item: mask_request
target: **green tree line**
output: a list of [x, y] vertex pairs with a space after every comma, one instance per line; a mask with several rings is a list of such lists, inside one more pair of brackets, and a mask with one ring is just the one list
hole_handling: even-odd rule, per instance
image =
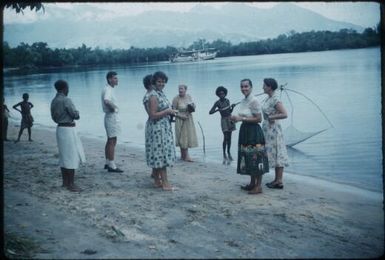
[[[37, 42], [30, 45], [25, 43], [20, 43], [17, 47], [11, 48], [7, 42], [3, 42], [3, 64], [5, 68], [17, 67], [18, 68], [37, 68], [85, 65], [131, 64], [162, 61], [167, 61], [169, 57], [177, 52], [177, 48], [170, 46], [158, 48], [142, 48], [132, 47], [128, 49], [107, 49], [93, 48], [87, 47], [84, 43], [81, 47], [75, 48], [59, 48], [51, 49], [46, 42]], [[380, 45], [380, 26], [378, 25], [376, 29], [366, 28], [362, 33], [358, 33], [354, 30], [347, 29], [343, 29], [337, 32], [325, 31], [314, 31], [299, 33], [292, 31], [287, 34], [283, 34], [273, 39], [268, 39], [250, 42], [245, 42], [237, 44], [233, 44], [219, 39], [212, 42], [208, 42], [204, 39], [200, 39], [196, 41], [187, 48], [188, 50], [205, 48], [214, 48], [218, 50], [218, 57], [271, 54], [297, 52], [318, 51], [344, 49], [373, 47]]]

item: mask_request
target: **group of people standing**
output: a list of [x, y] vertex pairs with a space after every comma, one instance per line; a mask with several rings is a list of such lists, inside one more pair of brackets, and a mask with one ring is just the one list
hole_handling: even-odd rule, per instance
[[[264, 93], [268, 96], [261, 106], [252, 93], [253, 85], [250, 79], [241, 80], [240, 89], [245, 98], [240, 102], [237, 115], [231, 115], [236, 104], [230, 105], [230, 101], [226, 98], [227, 89], [220, 85], [215, 92], [219, 98], [210, 110], [209, 115], [219, 111], [221, 115], [221, 126], [224, 137], [223, 146], [223, 159], [233, 160], [230, 152], [231, 142], [231, 133], [236, 129], [235, 122], [242, 122], [239, 133], [238, 150], [237, 173], [250, 176], [250, 184], [240, 187], [250, 194], [258, 194], [262, 192], [262, 175], [269, 171], [269, 167], [275, 168], [275, 179], [265, 185], [270, 188], [277, 189], [283, 189], [283, 169], [288, 166], [288, 158], [282, 130], [279, 120], [287, 117], [287, 113], [275, 91], [278, 87], [276, 80], [271, 78], [265, 78], [263, 86]], [[167, 167], [172, 166], [175, 160], [174, 140], [170, 121], [175, 117], [175, 138], [176, 146], [180, 146], [181, 152], [181, 160], [192, 161], [188, 154], [188, 148], [198, 145], [192, 113], [195, 109], [195, 105], [190, 95], [186, 94], [187, 86], [182, 84], [178, 87], [179, 95], [175, 97], [171, 104], [163, 92], [168, 79], [165, 73], [159, 71], [151, 75], [147, 75], [142, 81], [147, 91], [143, 99], [145, 109], [149, 116], [146, 124], [145, 139], [147, 165], [153, 169], [152, 174], [155, 187], [161, 187], [165, 190], [173, 190], [167, 179]], [[262, 128], [260, 125], [263, 119]]]
[[[236, 129], [235, 122], [242, 122], [239, 132], [238, 147], [237, 174], [250, 175], [250, 183], [240, 187], [250, 194], [258, 194], [262, 192], [262, 175], [270, 170], [268, 168], [275, 168], [275, 178], [272, 182], [266, 183], [267, 187], [275, 189], [283, 189], [283, 169], [288, 166], [288, 159], [286, 147], [284, 140], [282, 128], [278, 120], [287, 118], [287, 113], [278, 96], [276, 91], [278, 87], [276, 80], [271, 78], [265, 78], [263, 81], [263, 87], [264, 93], [268, 96], [263, 102], [262, 107], [256, 98], [252, 93], [253, 87], [251, 79], [243, 79], [240, 83], [240, 89], [245, 98], [240, 102], [230, 105], [230, 101], [226, 98], [228, 90], [221, 85], [217, 88], [215, 93], [219, 98], [210, 110], [209, 115], [219, 111], [221, 115], [221, 126], [224, 138], [223, 141], [223, 154], [224, 162], [227, 160], [233, 160], [230, 152], [232, 131]], [[236, 115], [232, 115], [233, 110], [239, 103], [239, 107]], [[262, 121], [262, 127], [259, 125]]]
[[[68, 96], [69, 90], [69, 86], [67, 82], [63, 80], [57, 80], [54, 85], [57, 93], [51, 104], [51, 116], [53, 121], [57, 123], [56, 136], [59, 153], [59, 163], [61, 170], [63, 183], [62, 186], [73, 192], [78, 192], [82, 190], [74, 182], [74, 174], [80, 163], [86, 161], [84, 150], [80, 139], [77, 134], [75, 121], [80, 119], [79, 111], [75, 107], [72, 101]], [[104, 167], [109, 172], [122, 172], [124, 171], [117, 167], [114, 160], [115, 156], [115, 149], [117, 142], [117, 137], [121, 130], [120, 122], [118, 114], [119, 110], [117, 105], [117, 101], [114, 89], [118, 84], [117, 73], [112, 71], [107, 73], [106, 77], [107, 83], [102, 91], [101, 98], [102, 107], [105, 114], [104, 118], [104, 122], [107, 138], [105, 149], [105, 157], [106, 161]]]
[[[224, 160], [233, 160], [230, 150], [232, 133], [236, 128], [236, 123], [241, 122], [239, 133], [238, 144], [237, 173], [250, 176], [250, 183], [240, 187], [250, 194], [258, 194], [262, 192], [262, 176], [271, 168], [275, 168], [275, 179], [265, 186], [275, 189], [283, 189], [283, 169], [288, 166], [287, 153], [281, 126], [279, 120], [287, 118], [287, 113], [276, 92], [278, 85], [275, 79], [267, 78], [263, 80], [263, 89], [267, 97], [261, 105], [252, 93], [253, 87], [251, 79], [244, 79], [240, 81], [240, 89], [245, 98], [233, 105], [226, 97], [228, 90], [221, 85], [216, 89], [215, 93], [219, 98], [210, 110], [209, 115], [220, 111], [221, 119], [221, 127], [223, 134], [223, 154]], [[188, 88], [184, 83], [178, 86], [178, 95], [170, 102], [163, 91], [168, 81], [167, 75], [160, 70], [143, 78], [143, 84], [146, 90], [143, 100], [144, 108], [148, 116], [145, 128], [145, 147], [146, 163], [152, 170], [151, 176], [154, 180], [154, 185], [166, 191], [171, 191], [177, 189], [170, 184], [167, 175], [167, 167], [172, 167], [176, 160], [175, 146], [180, 147], [181, 159], [188, 162], [193, 162], [188, 152], [188, 148], [197, 147], [198, 143], [194, 122], [192, 114], [196, 107], [190, 95], [186, 93]], [[57, 93], [51, 104], [51, 117], [57, 125], [56, 136], [59, 152], [59, 163], [61, 170], [63, 182], [62, 186], [71, 191], [82, 191], [74, 182], [74, 174], [80, 163], [85, 161], [85, 156], [81, 141], [77, 134], [75, 120], [81, 119], [78, 111], [68, 96], [69, 90], [68, 82], [59, 79], [54, 85]], [[106, 74], [107, 83], [102, 91], [101, 97], [102, 107], [105, 114], [104, 122], [107, 138], [105, 149], [105, 163], [104, 168], [110, 172], [123, 172], [115, 163], [115, 149], [121, 129], [119, 115], [119, 109], [115, 91], [118, 81], [117, 72], [111, 71]], [[26, 114], [33, 106], [28, 100], [28, 95], [23, 95], [24, 101], [17, 104], [13, 107], [22, 106], [20, 112]], [[33, 121], [32, 116], [23, 116], [19, 139], [23, 129], [31, 126]], [[171, 122], [175, 122], [175, 135], [173, 134]], [[234, 108], [239, 105], [236, 115], [232, 115]]]

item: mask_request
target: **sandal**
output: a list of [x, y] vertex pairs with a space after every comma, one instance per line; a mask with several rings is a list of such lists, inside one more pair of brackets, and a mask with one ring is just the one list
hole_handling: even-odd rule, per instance
[[282, 183], [266, 183], [266, 185], [268, 188], [275, 189], [283, 189], [284, 187]]

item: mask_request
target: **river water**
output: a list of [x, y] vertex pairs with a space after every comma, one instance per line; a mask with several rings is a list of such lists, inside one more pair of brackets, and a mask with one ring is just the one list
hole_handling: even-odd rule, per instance
[[[105, 75], [108, 70], [114, 70], [118, 73], [119, 84], [116, 90], [119, 102], [123, 131], [117, 142], [144, 148], [144, 127], [147, 116], [141, 103], [145, 91], [142, 84], [142, 77], [158, 70], [164, 71], [170, 78], [164, 91], [170, 100], [178, 93], [178, 84], [183, 83], [188, 86], [188, 92], [194, 99], [197, 107], [194, 117], [200, 146], [191, 150], [192, 157], [198, 161], [214, 161], [221, 162], [222, 136], [219, 114], [209, 115], [208, 111], [216, 100], [215, 91], [217, 86], [222, 85], [228, 88], [228, 97], [232, 103], [242, 100], [239, 84], [241, 79], [250, 78], [253, 82], [253, 94], [262, 93], [263, 78], [274, 77], [280, 85], [287, 83], [286, 88], [299, 92], [308, 98], [288, 90], [289, 100], [284, 91], [282, 95], [282, 102], [288, 111], [289, 117], [281, 122], [285, 128], [291, 124], [301, 132], [309, 132], [327, 129], [326, 131], [288, 149], [290, 165], [286, 170], [301, 175], [313, 176], [331, 181], [349, 184], [373, 191], [382, 191], [382, 135], [381, 112], [381, 57], [379, 48], [298, 53], [220, 58], [211, 61], [184, 63], [170, 63], [166, 62], [125, 66], [76, 68], [47, 70], [27, 75], [4, 75], [4, 93], [6, 104], [10, 107], [20, 101], [23, 93], [27, 91], [34, 106], [32, 112], [36, 124], [44, 127], [55, 128], [54, 124], [50, 117], [50, 103], [56, 92], [53, 86], [54, 82], [59, 79], [68, 80], [70, 87], [69, 95], [80, 112], [81, 119], [78, 123], [78, 131], [82, 134], [98, 138], [105, 139], [105, 134], [100, 97], [101, 91], [105, 84]], [[232, 154], [236, 157], [238, 130], [233, 133]], [[12, 114], [15, 120], [20, 120], [20, 115], [13, 109]], [[262, 102], [266, 96], [262, 95], [257, 98]], [[234, 161], [230, 167], [235, 167]], [[311, 99], [316, 105], [307, 99]]]

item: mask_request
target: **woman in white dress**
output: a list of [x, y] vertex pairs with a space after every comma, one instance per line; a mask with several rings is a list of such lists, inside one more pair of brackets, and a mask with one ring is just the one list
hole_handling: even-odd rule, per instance
[[194, 161], [189, 157], [188, 148], [193, 148], [198, 146], [196, 131], [191, 108], [195, 109], [195, 105], [190, 95], [186, 94], [187, 86], [181, 83], [178, 88], [179, 95], [175, 96], [172, 102], [172, 107], [178, 111], [178, 112], [175, 118], [175, 138], [176, 146], [179, 146], [181, 151], [181, 159], [190, 162]]

